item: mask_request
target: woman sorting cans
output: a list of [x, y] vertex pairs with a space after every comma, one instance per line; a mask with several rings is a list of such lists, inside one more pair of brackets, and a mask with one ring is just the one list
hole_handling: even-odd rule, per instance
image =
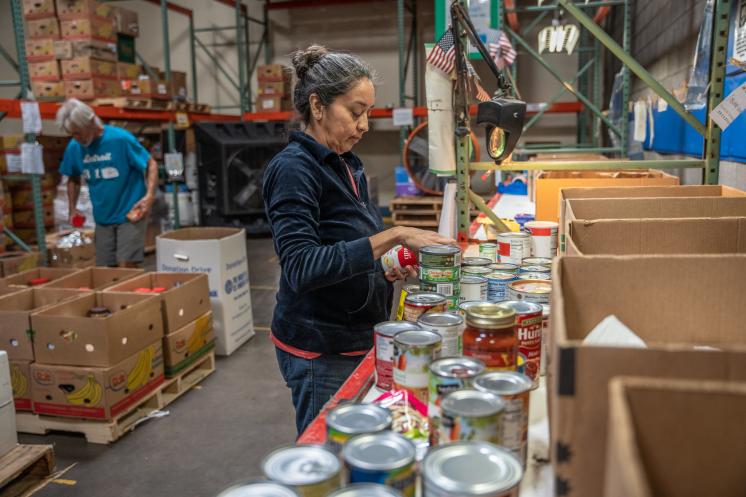
[[433, 232], [399, 226], [385, 231], [377, 206], [371, 204], [362, 162], [351, 150], [369, 129], [368, 115], [375, 101], [374, 74], [370, 67], [355, 55], [330, 51], [318, 45], [293, 53], [292, 60], [297, 79], [293, 94], [295, 107], [301, 118], [303, 130], [290, 132], [288, 145], [270, 161], [264, 176], [263, 198], [282, 272], [271, 329], [280, 370], [291, 392], [296, 412], [296, 426], [300, 434], [356, 367], [373, 344], [373, 326], [389, 317], [394, 281], [417, 275], [413, 267], [393, 268], [384, 273], [379, 258], [397, 244], [416, 252], [423, 246], [456, 243]]

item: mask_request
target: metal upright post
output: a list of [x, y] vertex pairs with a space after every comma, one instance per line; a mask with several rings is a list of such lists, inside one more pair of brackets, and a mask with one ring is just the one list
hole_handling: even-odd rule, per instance
[[[597, 39], [594, 39], [594, 45], [593, 58], [594, 62], [593, 73], [593, 93], [592, 98], [594, 105], [600, 108], [602, 107], [602, 69], [600, 43]], [[601, 138], [601, 121], [597, 117], [591, 116], [593, 125], [592, 127], [593, 143], [593, 147], [599, 147], [602, 145]]]
[[[622, 77], [622, 99], [621, 108], [622, 114], [621, 133], [621, 155], [623, 159], [628, 156], [629, 137], [629, 112], [630, 90], [630, 72], [627, 66], [623, 64]], [[623, 10], [623, 34], [622, 47], [625, 54], [630, 54], [631, 42], [631, 6], [629, 0], [625, 0]]]
[[[454, 36], [457, 78], [454, 110], [456, 122], [456, 171], [457, 189], [456, 196], [458, 241], [468, 241], [470, 222], [470, 179], [469, 175], [470, 145], [468, 99], [467, 89], [465, 83], [467, 71], [465, 64], [465, 57], [468, 57], [468, 40], [463, 28], [454, 29]], [[468, 4], [466, 0], [458, 0], [459, 4], [468, 10]], [[456, 20], [452, 19], [453, 27], [457, 26]]]
[[198, 103], [198, 79], [196, 65], [196, 58], [195, 35], [196, 37], [193, 16], [189, 15], [189, 27], [190, 49], [191, 74], [192, 84], [193, 103]]
[[[398, 52], [399, 88], [399, 107], [405, 107], [406, 103], [406, 90], [405, 45], [406, 45], [404, 20], [405, 14], [405, 0], [397, 0], [397, 30]], [[400, 154], [403, 153], [404, 143], [407, 137], [407, 130], [404, 126], [400, 126], [399, 131], [399, 146]]]
[[412, 74], [413, 90], [412, 94], [413, 98], [413, 106], [419, 106], [419, 74], [420, 66], [419, 55], [421, 47], [418, 42], [419, 38], [419, 31], [417, 7], [417, 1], [413, 0], [412, 3], [411, 11], [413, 18], [412, 35], [414, 39], [413, 45], [412, 64], [413, 69]]
[[[246, 51], [245, 53], [246, 57], [245, 69], [246, 73], [247, 108], [250, 113], [253, 109], [253, 97], [251, 85], [251, 75], [256, 64], [252, 62], [250, 40], [250, 20], [248, 16], [248, 9], [244, 21], [245, 45]], [[258, 59], [258, 52], [257, 54], [257, 61]]]
[[[166, 83], [170, 91], [173, 91], [170, 54], [170, 43], [168, 13], [168, 4], [167, 0], [161, 0], [162, 33], [164, 60], [164, 66], [166, 77]], [[174, 229], [180, 229], [179, 207], [177, 183], [173, 181], [172, 185], [173, 189], [172, 194], [174, 209]], [[170, 154], [175, 152], [175, 134], [173, 121], [169, 120], [167, 127], [168, 150]]]
[[241, 41], [242, 37], [241, 0], [235, 0], [235, 41], [237, 49], [238, 65], [237, 70], [239, 77], [239, 102], [241, 115], [247, 112], [246, 97], [246, 82], [244, 66], [245, 62], [244, 48]]

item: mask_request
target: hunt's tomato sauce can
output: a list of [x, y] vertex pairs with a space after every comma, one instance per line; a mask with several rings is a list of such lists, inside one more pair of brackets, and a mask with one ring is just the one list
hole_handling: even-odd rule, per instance
[[542, 332], [543, 310], [541, 305], [532, 302], [522, 301], [506, 301], [501, 304], [512, 307], [516, 313], [516, 323], [518, 330], [519, 352], [520, 356], [524, 358], [525, 362], [524, 367], [524, 373], [532, 382], [532, 388], [538, 387], [539, 383], [541, 366], [542, 346]]

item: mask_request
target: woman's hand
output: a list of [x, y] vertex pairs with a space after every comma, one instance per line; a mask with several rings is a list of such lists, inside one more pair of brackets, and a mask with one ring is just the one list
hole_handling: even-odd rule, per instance
[[442, 236], [435, 232], [411, 227], [401, 227], [401, 236], [402, 244], [412, 250], [418, 252], [423, 247], [431, 245], [457, 245], [456, 240]]
[[412, 266], [407, 266], [404, 268], [393, 268], [389, 270], [384, 273], [385, 277], [389, 282], [393, 282], [397, 280], [404, 280], [408, 277], [417, 277], [418, 275], [417, 270]]

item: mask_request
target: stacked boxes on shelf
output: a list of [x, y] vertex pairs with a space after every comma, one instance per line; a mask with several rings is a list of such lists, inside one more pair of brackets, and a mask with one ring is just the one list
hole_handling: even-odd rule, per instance
[[257, 69], [258, 91], [258, 95], [256, 101], [256, 112], [273, 112], [289, 110], [292, 108], [291, 83], [291, 72], [288, 68], [280, 64], [259, 65]]
[[23, 10], [25, 21], [26, 47], [26, 56], [32, 92], [38, 100], [59, 100], [64, 98], [64, 91], [59, 64], [54, 55], [54, 43], [61, 37], [61, 29], [56, 13], [54, 0], [23, 0]]

